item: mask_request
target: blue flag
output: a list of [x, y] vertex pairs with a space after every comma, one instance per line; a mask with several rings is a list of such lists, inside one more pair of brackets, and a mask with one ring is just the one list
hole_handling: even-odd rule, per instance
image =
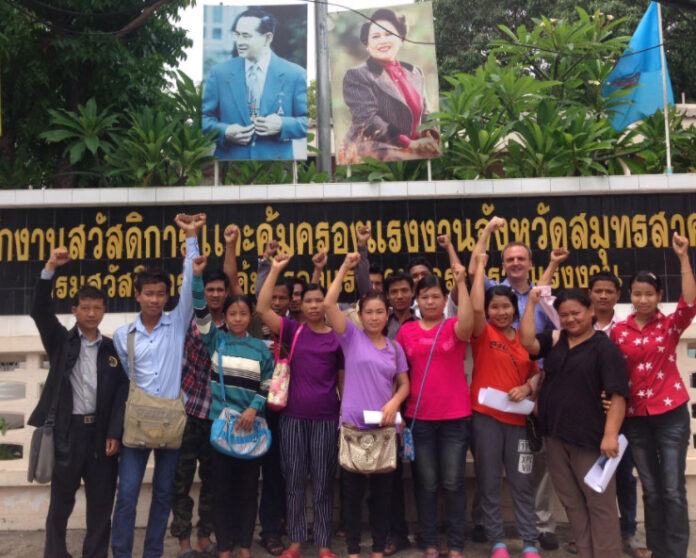
[[[602, 93], [605, 98], [618, 90], [634, 87], [632, 91], [618, 99], [632, 101], [632, 104], [624, 104], [615, 108], [610, 123], [615, 130], [622, 130], [632, 123], [650, 116], [658, 110], [664, 108], [661, 67], [661, 56], [658, 11], [657, 2], [651, 2], [629, 43], [628, 47], [605, 82]], [[670, 78], [665, 66], [667, 86], [667, 101], [674, 106], [674, 100]]]

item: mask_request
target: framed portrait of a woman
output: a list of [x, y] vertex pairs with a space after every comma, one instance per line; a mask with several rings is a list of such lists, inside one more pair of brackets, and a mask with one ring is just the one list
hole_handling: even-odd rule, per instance
[[383, 161], [392, 161], [435, 158], [442, 154], [439, 130], [430, 120], [430, 115], [438, 110], [438, 79], [431, 3], [417, 4], [329, 14], [329, 41], [331, 65], [331, 82], [334, 135], [338, 165], [359, 163], [368, 157]]

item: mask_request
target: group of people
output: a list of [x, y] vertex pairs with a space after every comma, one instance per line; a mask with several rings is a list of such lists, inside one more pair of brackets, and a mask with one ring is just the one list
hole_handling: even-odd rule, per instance
[[[538, 287], [531, 283], [532, 254], [528, 246], [514, 241], [504, 248], [501, 263], [507, 279], [497, 284], [486, 277], [488, 237], [506, 223], [494, 216], [480, 235], [466, 270], [447, 236], [437, 238], [450, 260], [455, 284], [450, 293], [427, 259], [417, 258], [387, 277], [368, 261], [369, 228], [357, 228], [357, 252], [348, 254], [327, 290], [319, 283], [328, 254], [315, 254], [312, 283], [283, 276], [292, 255], [279, 253], [277, 243], [269, 242], [259, 262], [255, 300], [241, 291], [237, 278], [238, 227], [225, 228], [226, 251], [223, 269], [213, 269], [199, 252], [197, 238], [206, 215], [177, 215], [175, 220], [187, 237], [180, 301], [170, 313], [164, 312], [171, 286], [167, 272], [149, 268], [136, 275], [135, 294], [141, 313], [109, 340], [98, 331], [107, 300], [98, 289], [85, 285], [76, 294], [72, 311], [78, 323], [68, 331], [53, 314], [50, 294], [55, 270], [70, 260], [66, 249], [54, 250], [42, 271], [32, 312], [51, 363], [45, 388], [29, 424], [40, 427], [50, 413], [56, 417], [56, 456], [46, 528], [45, 557], [69, 558], [65, 540], [67, 522], [81, 478], [85, 481], [88, 526], [82, 556], [106, 557], [110, 540], [114, 558], [132, 556], [136, 509], [150, 449], [120, 444], [129, 383], [156, 397], [184, 398], [187, 420], [180, 449], [157, 449], [143, 557], [160, 557], [171, 510], [171, 534], [179, 539], [181, 558], [205, 555], [229, 558], [236, 544], [241, 558], [249, 558], [258, 513], [262, 545], [271, 555], [299, 558], [303, 544], [313, 539], [321, 558], [336, 558], [331, 549], [334, 481], [337, 469], [339, 425], [369, 429], [363, 410], [381, 411], [379, 424], [413, 436], [413, 482], [418, 519], [416, 536], [426, 558], [463, 557], [467, 507], [465, 472], [467, 450], [474, 455], [476, 482], [473, 507], [474, 533], [491, 544], [491, 558], [507, 558], [501, 503], [502, 473], [504, 469], [524, 558], [539, 558], [539, 546], [553, 548], [539, 532], [534, 506], [540, 454], [573, 528], [572, 550], [584, 558], [615, 558], [625, 549], [640, 558], [649, 552], [635, 536], [636, 491], [633, 462], [642, 482], [647, 545], [655, 558], [687, 556], [689, 533], [684, 471], [690, 431], [687, 390], [676, 367], [676, 345], [696, 313], [696, 283], [689, 259], [687, 239], [675, 233], [671, 242], [681, 265], [681, 296], [675, 312], [665, 316], [658, 307], [664, 291], [659, 276], [647, 270], [636, 273], [627, 286], [635, 312], [622, 321], [613, 312], [621, 292], [620, 280], [606, 271], [591, 277], [588, 290], [569, 289], [552, 296], [549, 285], [558, 266], [568, 257], [567, 249], [556, 249]], [[341, 517], [349, 557], [359, 557], [362, 508], [367, 487], [373, 558], [391, 555], [409, 544], [404, 508], [403, 461], [398, 458], [395, 471], [370, 474], [341, 470]], [[211, 423], [225, 406], [239, 413], [237, 428], [247, 432], [261, 415], [272, 433], [270, 449], [260, 458], [244, 459], [220, 453], [210, 445]], [[488, 388], [503, 391], [511, 402], [536, 401], [535, 415], [543, 440], [543, 453], [533, 452], [527, 416], [486, 406], [479, 395]], [[619, 457], [621, 432], [630, 442], [615, 478], [601, 494], [582, 481], [597, 459]], [[290, 359], [290, 383], [286, 407], [276, 412], [266, 407], [275, 356]], [[360, 296], [356, 305], [339, 304], [344, 279], [353, 270]], [[192, 545], [192, 483], [197, 467], [200, 478], [196, 545]], [[444, 499], [446, 543], [441, 545], [438, 521], [440, 492]], [[308, 477], [312, 488], [313, 527], [309, 526], [305, 496]], [[468, 343], [472, 349], [473, 369], [464, 370]], [[260, 470], [263, 478], [260, 502], [258, 492]]]

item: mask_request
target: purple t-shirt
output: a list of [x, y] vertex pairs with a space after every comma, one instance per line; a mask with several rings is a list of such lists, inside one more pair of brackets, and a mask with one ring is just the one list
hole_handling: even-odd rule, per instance
[[[306, 325], [299, 334], [291, 361], [291, 371], [287, 405], [283, 411], [284, 415], [302, 419], [317, 420], [336, 420], [339, 415], [339, 399], [337, 391], [338, 370], [344, 367], [343, 353], [339, 344], [337, 336], [333, 330], [323, 334], [314, 332]], [[283, 317], [283, 341], [289, 348], [300, 324], [292, 319]]]
[[337, 336], [345, 356], [345, 374], [343, 396], [341, 407], [342, 421], [354, 424], [361, 429], [376, 428], [376, 425], [365, 425], [363, 418], [363, 410], [379, 411], [393, 396], [394, 378], [396, 374], [408, 371], [408, 364], [403, 350], [400, 345], [387, 339], [387, 346], [379, 350], [363, 331], [358, 329], [350, 320], [346, 320], [346, 332]]

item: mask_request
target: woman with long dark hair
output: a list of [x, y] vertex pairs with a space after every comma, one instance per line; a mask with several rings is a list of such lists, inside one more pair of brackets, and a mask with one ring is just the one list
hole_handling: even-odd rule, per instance
[[642, 485], [647, 545], [655, 557], [681, 558], [687, 555], [689, 536], [689, 525], [685, 475], [686, 457], [690, 435], [689, 397], [676, 363], [676, 349], [682, 334], [696, 315], [696, 285], [688, 254], [689, 244], [687, 238], [675, 233], [672, 240], [673, 249], [680, 262], [681, 272], [681, 295], [675, 311], [669, 315], [663, 314], [658, 307], [664, 293], [660, 277], [650, 271], [640, 271], [632, 277], [630, 284], [630, 298], [636, 312], [614, 326], [611, 336], [626, 358], [630, 390], [624, 432], [630, 443], [636, 468]]

